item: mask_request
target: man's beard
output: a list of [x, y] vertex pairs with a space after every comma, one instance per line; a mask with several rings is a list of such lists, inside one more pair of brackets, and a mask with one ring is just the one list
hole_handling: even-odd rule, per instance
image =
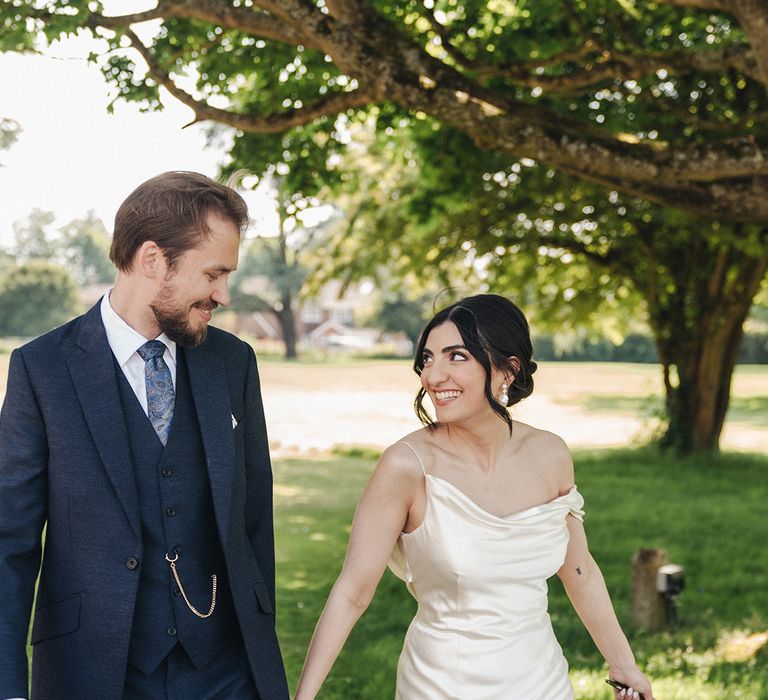
[[[196, 347], [204, 341], [207, 335], [208, 324], [204, 323], [198, 328], [193, 328], [189, 321], [190, 308], [179, 305], [174, 305], [170, 300], [172, 293], [171, 287], [164, 287], [150, 306], [161, 330], [170, 339], [183, 347]], [[204, 302], [196, 302], [192, 307], [212, 312], [218, 305], [215, 301], [209, 300]]]

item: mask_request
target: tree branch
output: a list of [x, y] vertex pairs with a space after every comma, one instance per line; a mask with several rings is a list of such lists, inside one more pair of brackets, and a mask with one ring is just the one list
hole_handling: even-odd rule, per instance
[[581, 255], [601, 266], [611, 270], [617, 270], [617, 266], [618, 262], [617, 257], [611, 250], [603, 254], [591, 249], [588, 245], [574, 237], [568, 237], [550, 234], [545, 235], [539, 235], [538, 240], [543, 244], [550, 247], [558, 247], [575, 254]]
[[715, 11], [727, 11], [727, 6], [728, 0], [722, 1], [724, 0], [656, 0], [661, 3], [687, 9], [691, 9]]
[[737, 18], [753, 49], [760, 79], [764, 86], [768, 89], [768, 3], [764, 0], [730, 0], [729, 4], [733, 13]]
[[241, 114], [214, 107], [198, 99], [179, 87], [165, 70], [161, 67], [152, 53], [140, 40], [131, 29], [125, 31], [134, 48], [141, 54], [147, 65], [149, 75], [175, 97], [194, 111], [196, 121], [211, 120], [246, 132], [267, 133], [280, 133], [290, 128], [310, 123], [316, 119], [325, 116], [333, 116], [348, 109], [364, 107], [372, 102], [372, 97], [361, 90], [332, 94], [308, 106], [260, 116]]
[[[746, 48], [715, 49], [706, 51], [678, 51], [651, 53], [631, 53], [599, 48], [595, 42], [587, 42], [581, 49], [563, 52], [539, 61], [493, 64], [468, 59], [457, 49], [441, 40], [448, 54], [462, 67], [472, 72], [481, 80], [487, 81], [492, 78], [505, 78], [518, 85], [532, 88], [537, 87], [550, 94], [572, 93], [614, 80], [641, 79], [663, 69], [673, 76], [697, 71], [721, 74], [724, 69], [735, 68], [751, 78], [762, 82], [762, 78], [754, 52]], [[581, 65], [569, 66], [570, 70], [556, 75], [544, 73], [544, 69], [553, 66], [577, 62]], [[586, 59], [591, 55], [591, 61]]]
[[136, 23], [162, 18], [193, 19], [212, 23], [226, 29], [233, 29], [247, 34], [294, 45], [300, 44], [309, 49], [316, 49], [320, 47], [313, 39], [311, 35], [300, 31], [286, 22], [272, 15], [245, 7], [236, 7], [227, 2], [219, 0], [208, 0], [204, 3], [197, 0], [159, 0], [157, 7], [149, 11], [117, 16], [91, 15], [87, 22], [88, 26], [115, 29], [127, 28]]
[[503, 77], [507, 71], [513, 71], [520, 77], [534, 70], [561, 63], [572, 61], [577, 61], [595, 52], [598, 48], [597, 42], [590, 38], [586, 38], [582, 46], [575, 49], [564, 51], [538, 61], [511, 63], [504, 65], [496, 65], [475, 59], [469, 59], [456, 47], [452, 43], [453, 34], [449, 28], [439, 22], [432, 11], [427, 10], [426, 15], [434, 33], [440, 40], [440, 44], [449, 56], [460, 66], [476, 74], [481, 78], [498, 77]]

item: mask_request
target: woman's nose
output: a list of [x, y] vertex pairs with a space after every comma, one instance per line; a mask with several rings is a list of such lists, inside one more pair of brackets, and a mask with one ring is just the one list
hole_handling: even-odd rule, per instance
[[434, 361], [429, 369], [429, 383], [432, 385], [437, 385], [446, 381], [448, 377], [447, 366], [439, 361]]

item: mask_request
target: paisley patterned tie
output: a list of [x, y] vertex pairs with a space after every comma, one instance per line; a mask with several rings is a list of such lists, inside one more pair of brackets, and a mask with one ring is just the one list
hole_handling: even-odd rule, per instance
[[145, 376], [148, 410], [148, 416], [152, 425], [163, 445], [167, 442], [174, 410], [175, 396], [171, 373], [163, 357], [166, 347], [160, 340], [150, 340], [136, 351], [145, 362]]

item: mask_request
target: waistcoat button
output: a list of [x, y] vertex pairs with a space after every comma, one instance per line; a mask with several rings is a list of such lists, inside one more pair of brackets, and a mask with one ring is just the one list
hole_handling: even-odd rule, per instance
[[139, 564], [138, 558], [130, 556], [125, 560], [125, 565], [129, 570], [133, 570], [137, 568]]

